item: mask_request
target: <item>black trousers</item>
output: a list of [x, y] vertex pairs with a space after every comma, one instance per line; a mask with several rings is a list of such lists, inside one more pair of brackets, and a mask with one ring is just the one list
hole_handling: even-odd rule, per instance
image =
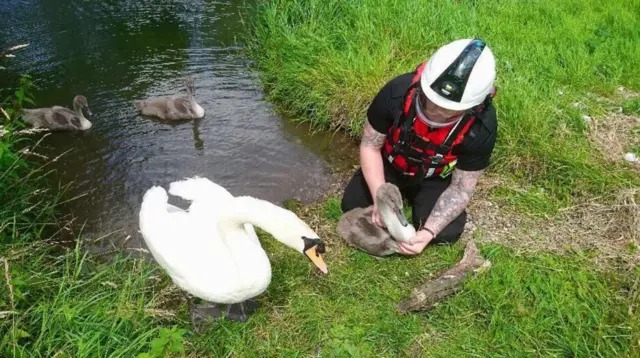
[[[419, 183], [411, 183], [408, 177], [401, 174], [387, 162], [383, 160], [385, 180], [397, 186], [402, 194], [403, 198], [407, 199], [412, 208], [412, 223], [417, 230], [425, 223], [440, 196], [449, 185], [451, 181], [451, 176], [445, 179], [439, 177], [424, 179]], [[357, 169], [344, 191], [341, 205], [343, 213], [359, 207], [368, 207], [374, 203], [361, 169]], [[454, 243], [462, 236], [467, 218], [466, 209], [436, 236], [429, 244]]]

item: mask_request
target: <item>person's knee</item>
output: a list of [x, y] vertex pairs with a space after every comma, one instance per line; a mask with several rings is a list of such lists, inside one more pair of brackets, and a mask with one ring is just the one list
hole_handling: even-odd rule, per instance
[[373, 204], [373, 203], [364, 179], [359, 169], [347, 185], [343, 193], [341, 201], [341, 208], [343, 213], [359, 207], [366, 207]]
[[345, 213], [356, 208], [362, 207], [366, 207], [373, 204], [366, 201], [366, 196], [356, 192], [353, 187], [351, 191], [348, 186], [343, 195], [341, 202], [341, 208], [343, 213]]
[[464, 232], [467, 216], [466, 210], [464, 211], [438, 234], [429, 244], [452, 244], [456, 243]]
[[345, 213], [355, 208], [355, 207], [353, 204], [352, 200], [349, 200], [348, 194], [345, 190], [345, 192], [343, 195], [341, 202], [341, 209], [343, 213]]

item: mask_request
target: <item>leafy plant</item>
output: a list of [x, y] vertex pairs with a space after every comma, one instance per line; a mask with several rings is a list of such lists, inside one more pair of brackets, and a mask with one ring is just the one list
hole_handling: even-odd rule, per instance
[[187, 330], [174, 327], [172, 328], [161, 328], [159, 332], [159, 336], [151, 341], [151, 350], [148, 352], [138, 354], [137, 358], [145, 358], [168, 357], [175, 353], [181, 353], [184, 355], [185, 351], [183, 342], [184, 340], [183, 336]]
[[21, 121], [19, 119], [23, 112], [24, 103], [35, 105], [34, 96], [33, 98], [32, 90], [36, 87], [29, 75], [21, 75], [18, 86], [14, 93], [6, 97], [0, 105], [0, 111], [2, 114], [0, 123], [2, 123], [6, 132], [10, 134], [14, 128], [25, 128], [27, 126]]

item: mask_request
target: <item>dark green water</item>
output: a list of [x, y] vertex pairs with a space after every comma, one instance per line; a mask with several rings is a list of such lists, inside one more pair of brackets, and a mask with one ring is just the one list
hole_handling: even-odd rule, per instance
[[[142, 195], [153, 183], [167, 187], [170, 182], [194, 175], [206, 176], [226, 187], [235, 195], [250, 195], [276, 202], [291, 198], [313, 199], [330, 185], [329, 168], [353, 163], [356, 159], [355, 145], [345, 137], [325, 134], [308, 135], [308, 127], [294, 125], [278, 117], [264, 99], [255, 77], [248, 69], [248, 62], [242, 55], [241, 13], [246, 11], [242, 1], [113, 0], [101, 1], [59, 0], [1, 0], [0, 5], [0, 46], [5, 48], [22, 43], [30, 43], [0, 74], [0, 86], [4, 94], [14, 85], [17, 73], [30, 73], [39, 88], [35, 94], [38, 107], [58, 105], [69, 107], [75, 94], [86, 95], [93, 114], [93, 127], [85, 133], [54, 133], [45, 138], [39, 151], [52, 157], [71, 149], [54, 164], [59, 180], [64, 184], [71, 183], [69, 195], [87, 194], [64, 208], [76, 218], [76, 224], [85, 224], [84, 232], [92, 236], [118, 231], [117, 237], [132, 235], [131, 245], [138, 245], [137, 217]], [[175, 124], [169, 124], [136, 115], [131, 100], [161, 95], [184, 94], [181, 82], [188, 74], [196, 79], [196, 100], [207, 112], [205, 119]]]

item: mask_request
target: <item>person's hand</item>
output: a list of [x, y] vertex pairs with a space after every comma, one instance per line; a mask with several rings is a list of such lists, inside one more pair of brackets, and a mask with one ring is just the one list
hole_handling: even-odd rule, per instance
[[373, 205], [372, 216], [372, 222], [376, 225], [382, 228], [385, 228], [385, 226], [381, 218], [376, 204]]
[[400, 253], [407, 255], [416, 255], [422, 252], [424, 249], [433, 238], [432, 234], [425, 230], [419, 230], [409, 241], [409, 243], [400, 242], [398, 246]]

